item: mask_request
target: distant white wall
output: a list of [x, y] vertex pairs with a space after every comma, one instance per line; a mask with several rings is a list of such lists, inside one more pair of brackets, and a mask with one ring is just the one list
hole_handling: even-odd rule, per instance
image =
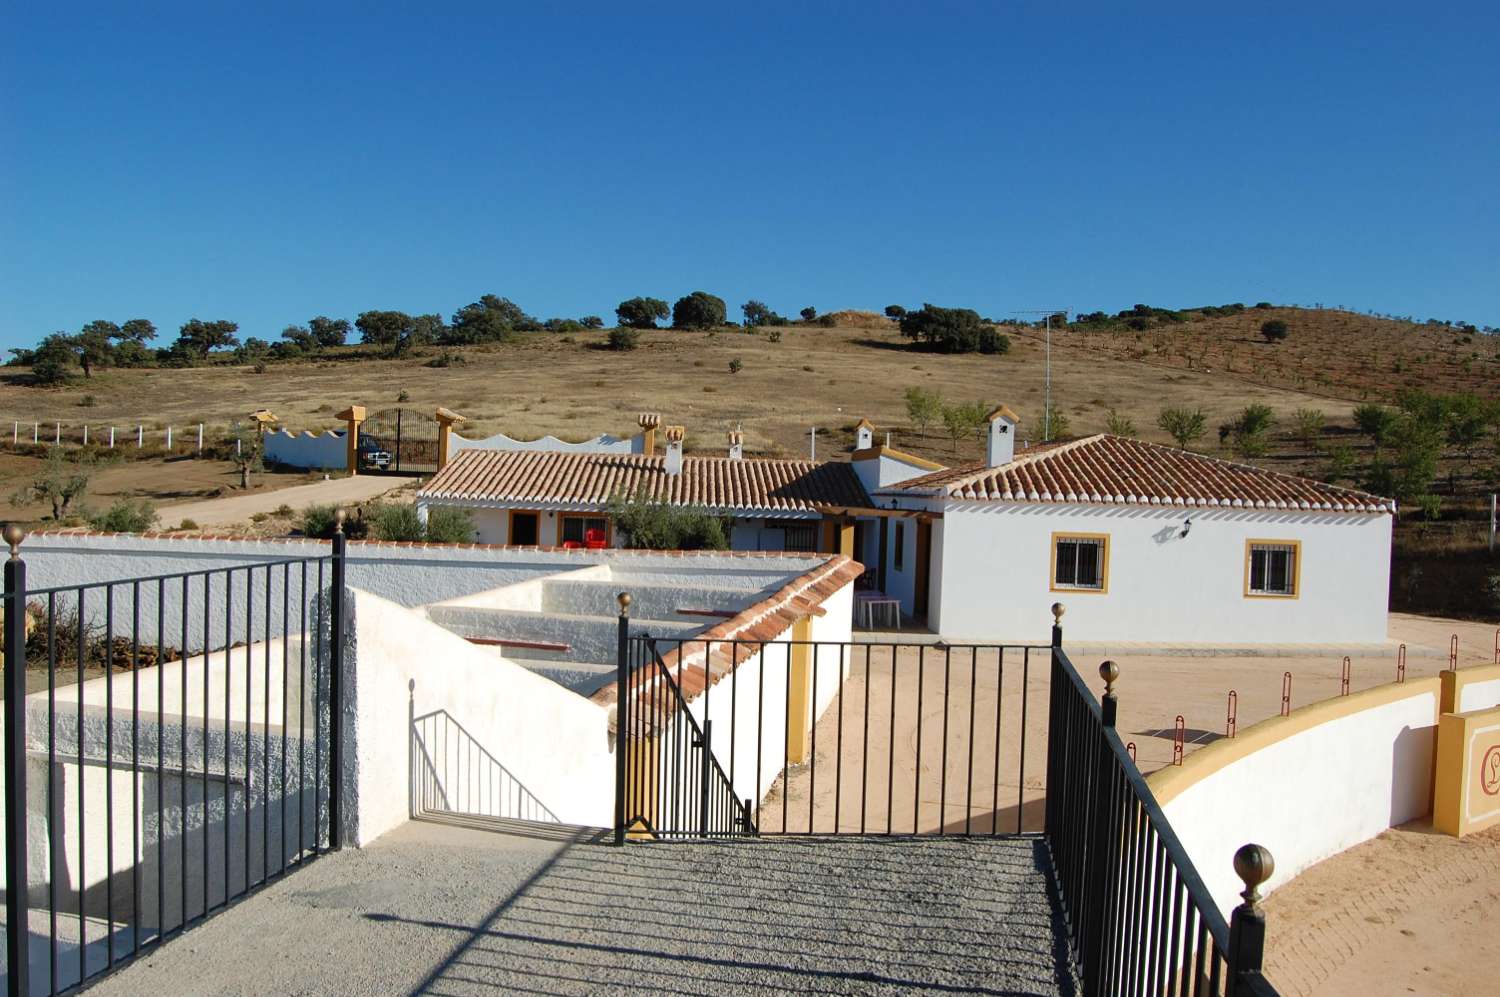
[[316, 434], [306, 431], [295, 433], [285, 430], [278, 430], [264, 434], [264, 456], [266, 460], [297, 468], [342, 469], [347, 468], [347, 447], [343, 431], [326, 430]]
[[[941, 612], [933, 628], [953, 639], [1017, 639], [1046, 629], [1037, 609], [1059, 599], [1067, 605], [1066, 630], [1069, 639], [1238, 643], [1381, 643], [1386, 640], [1391, 516], [1114, 506], [948, 502], [944, 509]], [[1108, 592], [1051, 589], [1052, 533], [1108, 534], [1109, 538]], [[1246, 543], [1250, 538], [1301, 542], [1300, 595], [1296, 598], [1255, 598], [1244, 595]], [[909, 600], [908, 576], [895, 574], [894, 591]], [[1191, 517], [1189, 536], [1181, 537], [1182, 525]]]
[[455, 454], [468, 449], [512, 451], [626, 454], [643, 452], [643, 437], [619, 438], [607, 433], [579, 443], [570, 443], [550, 435], [532, 440], [519, 440], [502, 433], [497, 433], [489, 437], [481, 439], [469, 439], [453, 434], [450, 438], [451, 452]]

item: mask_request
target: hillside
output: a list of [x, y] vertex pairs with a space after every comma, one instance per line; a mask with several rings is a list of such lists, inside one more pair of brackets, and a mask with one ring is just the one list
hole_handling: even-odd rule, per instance
[[[354, 402], [374, 411], [397, 406], [428, 414], [440, 404], [469, 416], [466, 434], [556, 435], [577, 440], [602, 432], [629, 433], [638, 411], [656, 411], [689, 427], [689, 450], [716, 450], [729, 426], [742, 424], [751, 453], [805, 453], [811, 425], [834, 447], [848, 443], [853, 422], [867, 415], [901, 447], [948, 462], [978, 453], [971, 440], [954, 445], [937, 424], [922, 434], [909, 427], [902, 393], [911, 385], [935, 390], [951, 401], [1006, 402], [1022, 414], [1024, 435], [1039, 438], [1044, 380], [1042, 332], [1008, 326], [1013, 345], [1009, 354], [952, 356], [912, 351], [892, 323], [865, 313], [845, 313], [860, 325], [796, 326], [770, 331], [648, 332], [629, 353], [603, 349], [605, 333], [528, 334], [515, 344], [464, 348], [397, 360], [370, 359], [368, 347], [343, 347], [315, 360], [252, 367], [221, 363], [190, 369], [112, 369], [55, 390], [27, 386], [23, 368], [1, 368], [0, 421], [61, 421], [65, 427], [218, 424], [268, 406], [292, 429], [316, 429], [334, 425], [333, 413]], [[1493, 393], [1497, 358], [1487, 335], [1467, 344], [1458, 333], [1342, 312], [1293, 309], [1250, 310], [1238, 315], [1185, 321], [1136, 333], [1123, 327], [1097, 332], [1076, 324], [1053, 334], [1053, 397], [1075, 435], [1102, 430], [1111, 407], [1131, 420], [1144, 438], [1166, 440], [1154, 424], [1162, 405], [1202, 406], [1212, 427], [1257, 401], [1286, 416], [1301, 407], [1320, 407], [1334, 425], [1347, 422], [1351, 407], [1362, 399], [1385, 398], [1405, 384]], [[1266, 318], [1283, 318], [1292, 330], [1286, 342], [1271, 346], [1255, 331]], [[428, 366], [441, 353], [450, 354], [450, 366]], [[737, 357], [743, 366], [737, 375], [728, 366]]]

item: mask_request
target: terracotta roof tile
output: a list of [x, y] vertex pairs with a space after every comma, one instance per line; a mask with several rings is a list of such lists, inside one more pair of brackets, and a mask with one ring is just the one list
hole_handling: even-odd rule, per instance
[[985, 501], [1221, 507], [1373, 513], [1394, 512], [1395, 502], [1369, 493], [1148, 442], [1101, 434], [1066, 443], [1029, 448], [1007, 464], [995, 468], [979, 465], [951, 469], [911, 479], [881, 491], [883, 495], [922, 493], [946, 494], [950, 498]]
[[725, 512], [784, 513], [811, 512], [827, 506], [848, 507], [869, 506], [870, 500], [849, 463], [694, 456], [683, 457], [682, 473], [668, 476], [663, 455], [463, 450], [417, 494], [423, 499], [603, 506], [613, 497], [643, 494], [655, 500]]

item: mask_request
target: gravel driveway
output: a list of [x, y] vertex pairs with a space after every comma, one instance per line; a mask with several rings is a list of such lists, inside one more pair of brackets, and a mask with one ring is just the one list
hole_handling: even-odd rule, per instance
[[1058, 920], [1048, 895], [1044, 848], [1036, 839], [764, 839], [743, 842], [634, 845], [619, 849], [560, 834], [550, 840], [414, 821], [366, 849], [324, 857], [101, 983], [95, 993], [339, 993], [344, 994], [525, 992], [546, 994], [649, 993], [883, 993], [1076, 994], [1062, 961]]

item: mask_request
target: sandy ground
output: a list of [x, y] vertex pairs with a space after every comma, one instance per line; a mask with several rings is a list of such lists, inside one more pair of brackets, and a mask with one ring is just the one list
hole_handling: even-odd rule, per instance
[[265, 492], [256, 492], [161, 507], [158, 513], [163, 526], [172, 527], [189, 518], [203, 528], [244, 523], [257, 513], [269, 513], [285, 504], [297, 511], [314, 504], [345, 504], [362, 502], [385, 494], [412, 483], [410, 478], [379, 475], [361, 475], [350, 477], [342, 477]]
[[1500, 904], [1500, 828], [1459, 839], [1437, 833], [1424, 822], [1403, 825], [1313, 867], [1273, 893], [1266, 903], [1268, 935], [1267, 973], [1283, 994], [1329, 996], [1349, 994], [1477, 994], [1497, 992], [1494, 966], [1500, 959], [1500, 940], [1492, 919]]

